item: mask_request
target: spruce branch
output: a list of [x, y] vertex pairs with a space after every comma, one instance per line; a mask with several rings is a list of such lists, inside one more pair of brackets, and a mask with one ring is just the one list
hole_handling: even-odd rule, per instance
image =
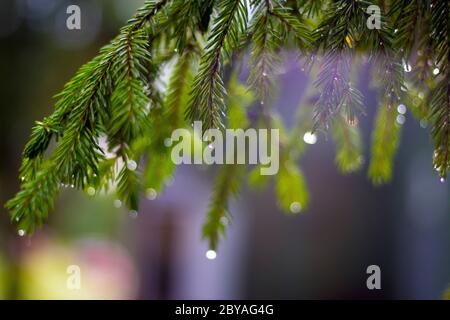
[[302, 172], [292, 160], [288, 159], [281, 162], [279, 171], [275, 178], [275, 186], [278, 203], [283, 211], [290, 214], [299, 212], [307, 207], [309, 202], [309, 196], [307, 191], [305, 179]]
[[[19, 221], [25, 232], [31, 233], [36, 225], [40, 225], [51, 207], [60, 187], [60, 183], [69, 184], [81, 189], [88, 185], [97, 185], [100, 178], [99, 165], [104, 159], [103, 151], [97, 142], [108, 126], [108, 107], [110, 103], [115, 105], [128, 101], [128, 108], [136, 108], [136, 101], [144, 102], [143, 95], [138, 92], [141, 88], [138, 82], [143, 75], [143, 64], [148, 59], [144, 35], [146, 24], [169, 1], [148, 1], [121, 30], [119, 36], [108, 45], [102, 48], [99, 55], [84, 65], [66, 85], [61, 93], [57, 96], [58, 100], [53, 114], [35, 127], [30, 141], [25, 148], [22, 170], [25, 174], [21, 191], [6, 204], [13, 218]], [[59, 138], [55, 150], [40, 167], [36, 168], [37, 161], [30, 165], [31, 161], [37, 157], [41, 157], [47, 148], [51, 139], [55, 133]], [[131, 139], [129, 132], [121, 130], [113, 130], [113, 134], [121, 131], [121, 138]], [[131, 96], [137, 94], [137, 99], [131, 103]], [[128, 201], [132, 206], [136, 201]]]
[[224, 56], [229, 57], [231, 50], [239, 45], [240, 34], [244, 33], [247, 27], [248, 12], [247, 11], [246, 1], [240, 0], [223, 0], [218, 7], [218, 14], [209, 33], [205, 50], [200, 62], [199, 71], [194, 80], [190, 104], [185, 116], [192, 120], [201, 120], [207, 128], [216, 128], [223, 127], [223, 122], [222, 118], [225, 113], [225, 107], [224, 100], [226, 92], [222, 77], [223, 60]]
[[[434, 147], [433, 165], [435, 170], [438, 172], [442, 179], [445, 179], [450, 168], [450, 72], [447, 68], [447, 73], [445, 77], [442, 78], [435, 89], [431, 93], [432, 98], [431, 103], [430, 121], [432, 125], [431, 133], [433, 141]], [[449, 57], [449, 64], [450, 62], [450, 55]]]
[[171, 74], [163, 103], [164, 108], [154, 110], [152, 125], [150, 133], [153, 137], [148, 149], [148, 157], [144, 177], [144, 182], [146, 189], [151, 188], [158, 192], [162, 190], [164, 183], [168, 180], [175, 170], [175, 166], [171, 160], [171, 154], [172, 148], [165, 144], [170, 140], [170, 136], [173, 130], [182, 127], [187, 127], [183, 115], [186, 110], [189, 99], [189, 91], [192, 84], [193, 72], [193, 63], [197, 57], [196, 48], [191, 44], [187, 44], [182, 54], [179, 55], [173, 68]]
[[361, 8], [359, 2], [353, 1], [338, 1], [330, 6], [325, 15], [324, 19], [315, 32], [316, 44], [316, 50], [326, 47], [326, 53], [321, 64], [318, 76], [315, 84], [322, 89], [319, 98], [315, 107], [314, 122], [314, 130], [321, 128], [328, 128], [333, 117], [338, 114], [343, 105], [348, 110], [347, 117], [350, 123], [354, 121], [354, 113], [361, 110], [361, 93], [350, 83], [349, 78], [354, 47], [357, 39], [357, 32], [362, 29], [362, 20], [360, 12]]
[[235, 196], [238, 192], [240, 187], [240, 178], [244, 166], [235, 164], [231, 165], [226, 164], [222, 166], [220, 171], [216, 179], [211, 198], [209, 208], [203, 228], [203, 238], [208, 240], [210, 250], [216, 250], [220, 237], [224, 236], [225, 232], [225, 226], [231, 221], [231, 217], [228, 212], [228, 201], [231, 196]]
[[340, 171], [344, 173], [348, 173], [356, 171], [361, 168], [363, 162], [362, 151], [362, 144], [360, 131], [356, 123], [353, 125], [349, 125], [344, 116], [337, 116], [333, 123], [332, 137], [336, 145], [336, 160], [335, 160]]
[[291, 9], [282, 6], [279, 1], [267, 0], [263, 1], [259, 0], [253, 0], [251, 4], [254, 15], [250, 29], [252, 43], [251, 50], [251, 68], [248, 81], [249, 85], [257, 94], [261, 102], [264, 102], [274, 91], [275, 70], [281, 62], [279, 58], [279, 51], [285, 46], [287, 46], [292, 33], [297, 48], [304, 49], [309, 48], [312, 40], [309, 29], [293, 14]]
[[392, 177], [393, 165], [393, 161], [398, 147], [401, 127], [396, 122], [397, 113], [394, 107], [387, 105], [391, 102], [387, 102], [386, 105], [382, 105], [378, 108], [374, 130], [372, 134], [372, 140], [371, 157], [368, 174], [372, 182], [377, 185], [389, 182]]
[[450, 4], [446, 1], [435, 1], [431, 1], [433, 6], [432, 13], [432, 31], [431, 36], [433, 40], [433, 49], [436, 53], [436, 63], [440, 68], [442, 75], [436, 86], [431, 93], [432, 98], [431, 102], [430, 119], [432, 126], [431, 132], [433, 140], [434, 147], [433, 166], [438, 172], [442, 179], [445, 179], [450, 168], [450, 65]]
[[[144, 188], [150, 199], [161, 190], [176, 168], [170, 157], [172, 148], [166, 146], [171, 133], [175, 128], [188, 127], [187, 121], [202, 120], [204, 128], [247, 128], [254, 126], [280, 129], [280, 173], [274, 177], [278, 204], [284, 211], [295, 213], [308, 205], [309, 198], [305, 180], [297, 162], [307, 148], [301, 137], [310, 132], [310, 119], [314, 121], [313, 130], [330, 128], [336, 147], [336, 162], [341, 172], [353, 172], [362, 166], [361, 141], [357, 118], [363, 111], [363, 97], [353, 84], [359, 81], [353, 78], [358, 57], [365, 53], [369, 56], [373, 77], [379, 82], [380, 102], [373, 132], [369, 177], [377, 185], [391, 180], [393, 164], [401, 130], [397, 122], [396, 104], [406, 104], [416, 117], [429, 122], [434, 149], [433, 164], [443, 180], [449, 172], [450, 152], [450, 2], [443, 0], [394, 0], [377, 2], [387, 14], [382, 14], [381, 29], [368, 29], [366, 23], [369, 16], [365, 9], [373, 2], [350, 0], [323, 1], [313, 0], [191, 0], [148, 0], [112, 41], [101, 49], [99, 55], [81, 67], [58, 95], [54, 112], [35, 124], [23, 152], [23, 160], [20, 168], [21, 190], [5, 205], [23, 232], [30, 233], [45, 220], [61, 187], [69, 185], [79, 189], [109, 190], [113, 185], [119, 198], [132, 210], [137, 210], [139, 193]], [[314, 71], [314, 94], [307, 96], [297, 114], [296, 124], [288, 133], [274, 111], [265, 104], [277, 89], [277, 70], [281, 64], [280, 57], [284, 49], [305, 52]], [[241, 166], [227, 165], [222, 168], [216, 182], [203, 232], [212, 249], [216, 248], [220, 237], [224, 234], [229, 199], [238, 189], [244, 170]], [[248, 87], [239, 84], [235, 61], [249, 53]], [[269, 179], [260, 175], [261, 164], [250, 172], [250, 182], [263, 186]], [[166, 71], [170, 72], [168, 86], [164, 82]], [[247, 109], [256, 99], [263, 103]], [[315, 67], [316, 56], [322, 56], [321, 62]]]
[[48, 213], [53, 207], [54, 203], [54, 199], [58, 194], [60, 188], [56, 173], [48, 162], [45, 162], [36, 174], [36, 176], [29, 180], [23, 180], [22, 187], [15, 197], [7, 202], [6, 207], [11, 213], [11, 221], [18, 224], [18, 228], [28, 235], [33, 232], [35, 228], [41, 226], [47, 217]]
[[269, 95], [273, 90], [274, 83], [273, 82], [274, 75], [273, 70], [276, 62], [279, 62], [275, 51], [279, 46], [279, 35], [273, 25], [273, 21], [270, 20], [271, 16], [270, 14], [273, 9], [271, 1], [253, 1], [255, 18], [253, 20], [253, 24], [250, 28], [252, 35], [251, 61], [250, 62], [252, 67], [250, 71], [248, 82], [250, 87], [256, 92], [259, 99], [264, 102]]

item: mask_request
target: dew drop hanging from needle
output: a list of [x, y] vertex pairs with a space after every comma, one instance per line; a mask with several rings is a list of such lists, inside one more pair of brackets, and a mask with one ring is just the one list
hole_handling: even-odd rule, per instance
[[216, 259], [217, 255], [216, 251], [212, 250], [208, 250], [205, 255], [207, 259], [212, 260]]
[[118, 199], [115, 199], [113, 203], [115, 208], [120, 208], [122, 205], [122, 201]]
[[136, 170], [137, 166], [137, 163], [133, 160], [129, 160], [127, 163], [127, 168], [132, 171]]
[[412, 68], [410, 64], [406, 61], [403, 59], [402, 58], [402, 63], [404, 71], [408, 73], [411, 72]]
[[138, 216], [138, 212], [135, 210], [131, 210], [129, 213], [130, 217], [134, 219], [136, 219]]
[[153, 188], [147, 188], [145, 192], [145, 195], [147, 199], [151, 200], [155, 200], [157, 196], [157, 191]]

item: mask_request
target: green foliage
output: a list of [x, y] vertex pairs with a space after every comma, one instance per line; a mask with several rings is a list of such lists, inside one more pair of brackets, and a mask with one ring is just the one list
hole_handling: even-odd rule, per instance
[[356, 45], [356, 41], [366, 29], [364, 16], [360, 11], [364, 2], [352, 1], [337, 1], [330, 6], [323, 20], [315, 32], [317, 50], [324, 50], [325, 55], [321, 64], [316, 84], [322, 89], [318, 100], [316, 104], [314, 117], [315, 121], [314, 129], [323, 128], [327, 129], [334, 115], [338, 114], [343, 107], [345, 109], [348, 121], [352, 124], [355, 120], [355, 113], [362, 110], [361, 94], [351, 83], [349, 79], [351, 68], [351, 63]]
[[308, 191], [307, 193], [305, 180], [302, 173], [295, 163], [294, 163], [289, 160], [284, 161], [286, 162], [280, 164], [280, 168], [279, 172], [276, 176], [276, 185], [275, 183], [276, 192], [280, 207], [287, 213], [297, 213], [308, 206], [309, 200]]
[[336, 117], [333, 126], [332, 134], [336, 144], [336, 162], [338, 167], [341, 172], [346, 173], [354, 172], [361, 168], [363, 162], [362, 149], [362, 144], [360, 131], [357, 125], [349, 125], [343, 117]]
[[381, 184], [390, 181], [392, 177], [393, 165], [393, 160], [399, 144], [400, 127], [396, 122], [397, 111], [391, 107], [380, 106], [378, 110], [378, 113], [376, 117], [375, 126], [372, 137], [372, 141], [371, 160], [369, 168], [369, 177], [374, 184]]
[[224, 100], [226, 91], [222, 77], [222, 72], [223, 56], [229, 57], [232, 49], [238, 47], [240, 35], [245, 31], [247, 23], [247, 14], [246, 2], [243, 0], [226, 0], [218, 2], [218, 14], [214, 21], [208, 36], [207, 45], [200, 61], [199, 71], [194, 80], [191, 101], [186, 115], [193, 120], [200, 119], [204, 124], [206, 128], [215, 128], [223, 126], [222, 117], [225, 111], [225, 105]]
[[[445, 179], [450, 165], [450, 4], [447, 0], [332, 1], [323, 0], [191, 0], [148, 0], [112, 41], [101, 49], [97, 57], [82, 66], [56, 97], [55, 110], [51, 115], [36, 123], [23, 153], [23, 161], [20, 169], [21, 189], [6, 205], [13, 219], [24, 232], [30, 233], [45, 220], [61, 187], [72, 186], [77, 189], [113, 192], [132, 210], [138, 210], [139, 194], [144, 190], [161, 191], [176, 169], [170, 158], [171, 148], [168, 139], [175, 128], [190, 128], [191, 121], [202, 120], [204, 128], [280, 128], [280, 171], [275, 177], [275, 189], [280, 207], [288, 213], [306, 209], [309, 201], [306, 183], [297, 163], [307, 149], [303, 139], [304, 133], [330, 129], [336, 148], [336, 162], [340, 171], [347, 173], [361, 169], [363, 148], [357, 118], [364, 112], [363, 97], [354, 84], [358, 82], [355, 70], [364, 56], [372, 68], [372, 79], [378, 88], [380, 102], [373, 132], [369, 176], [376, 185], [390, 181], [401, 129], [397, 122], [397, 104], [404, 103], [417, 119], [428, 122], [434, 147], [433, 166], [440, 176]], [[278, 76], [285, 50], [301, 53], [304, 64], [314, 82], [302, 99], [293, 128], [285, 129], [270, 105], [279, 83]], [[214, 249], [225, 230], [224, 217], [228, 217], [228, 199], [238, 190], [241, 178], [246, 173], [242, 166], [227, 165], [222, 167], [216, 181], [203, 233]], [[382, 10], [381, 29], [368, 29], [366, 23], [369, 14], [365, 11], [370, 4], [378, 4]], [[261, 175], [259, 164], [249, 174], [249, 185], [264, 187], [270, 178]], [[241, 72], [239, 61], [248, 61], [248, 72]], [[247, 86], [242, 85], [237, 79], [248, 73]], [[167, 71], [170, 75], [167, 86], [160, 84]]]
[[228, 200], [232, 195], [236, 195], [240, 187], [240, 177], [243, 169], [243, 165], [223, 165], [221, 168], [214, 186], [206, 219], [203, 229], [203, 237], [209, 241], [209, 246], [212, 250], [216, 250], [220, 236], [223, 236], [225, 232], [225, 226], [231, 221], [231, 217], [228, 212]]
[[[276, 1], [252, 1], [254, 12], [253, 22], [250, 27], [250, 31], [252, 35], [251, 58], [250, 62], [252, 66], [249, 77], [249, 85], [257, 94], [261, 102], [265, 100], [273, 92], [274, 82], [274, 71], [280, 62], [279, 55], [279, 51], [293, 38], [298, 48], [302, 49], [310, 47], [312, 39], [309, 31], [299, 20], [294, 14], [293, 9], [284, 7]], [[293, 37], [289, 36], [293, 33]]]

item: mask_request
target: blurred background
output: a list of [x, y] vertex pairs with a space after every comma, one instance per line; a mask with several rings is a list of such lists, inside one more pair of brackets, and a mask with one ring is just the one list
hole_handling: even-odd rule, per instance
[[[427, 128], [421, 127], [407, 112], [393, 180], [388, 186], [373, 187], [366, 177], [367, 161], [361, 173], [344, 176], [339, 174], [334, 163], [334, 145], [322, 135], [301, 160], [312, 198], [310, 207], [299, 216], [285, 216], [277, 208], [272, 186], [259, 194], [244, 187], [238, 199], [232, 202], [230, 210], [234, 220], [213, 261], [204, 257], [208, 245], [200, 239], [203, 219], [206, 212], [215, 169], [193, 166], [180, 166], [172, 183], [162, 194], [142, 199], [138, 215], [130, 215], [112, 198], [93, 198], [69, 188], [63, 190], [47, 225], [32, 237], [20, 237], [2, 205], [17, 192], [19, 187], [18, 175], [21, 153], [34, 123], [53, 111], [54, 96], [81, 65], [96, 55], [100, 47], [108, 42], [141, 4], [142, 0], [77, 1], [51, 0], [2, 0], [0, 6], [0, 206], [0, 299], [60, 299], [71, 298], [124, 299], [368, 299], [439, 299], [450, 283], [450, 191], [449, 182], [441, 183], [432, 169], [430, 141]], [[286, 120], [295, 112], [308, 79], [292, 58], [288, 60], [280, 79], [281, 91], [275, 106]], [[376, 94], [369, 88], [370, 74], [362, 69], [359, 88], [365, 95], [368, 115], [359, 120], [364, 134], [365, 156], [367, 160], [374, 114], [377, 105]], [[381, 268], [381, 290], [368, 291], [366, 268], [373, 263]], [[81, 7], [81, 30], [66, 29], [67, 6], [75, 4]], [[81, 290], [69, 290], [66, 285], [68, 267], [74, 265], [81, 269]]]

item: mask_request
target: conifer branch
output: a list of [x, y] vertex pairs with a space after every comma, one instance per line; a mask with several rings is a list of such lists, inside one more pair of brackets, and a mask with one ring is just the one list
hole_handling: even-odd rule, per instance
[[399, 142], [399, 139], [401, 127], [396, 122], [396, 118], [397, 114], [396, 109], [391, 106], [383, 106], [383, 105], [378, 108], [374, 130], [372, 134], [372, 140], [371, 159], [368, 174], [372, 182], [377, 185], [389, 182], [392, 178], [393, 164], [394, 159]]
[[[6, 205], [12, 217], [26, 233], [30, 233], [45, 220], [62, 185], [80, 189], [109, 190], [113, 185], [119, 198], [132, 210], [137, 210], [139, 193], [143, 187], [151, 199], [161, 191], [175, 169], [167, 142], [173, 129], [187, 126], [186, 120], [201, 120], [204, 128], [247, 128], [253, 125], [280, 129], [280, 172], [274, 178], [279, 207], [294, 214], [307, 206], [309, 199], [305, 179], [296, 162], [306, 149], [302, 136], [310, 130], [309, 120], [314, 120], [313, 130], [332, 128], [331, 134], [336, 145], [336, 162], [341, 172], [353, 172], [362, 166], [361, 139], [357, 123], [358, 114], [363, 112], [363, 96], [354, 85], [353, 72], [359, 53], [368, 53], [372, 67], [372, 73], [380, 88], [380, 102], [373, 132], [369, 177], [376, 185], [390, 181], [401, 129], [397, 122], [396, 104], [406, 104], [416, 117], [429, 121], [434, 148], [433, 165], [443, 179], [448, 175], [450, 157], [450, 2], [443, 0], [394, 0], [377, 2], [387, 14], [382, 14], [381, 29], [371, 29], [367, 27], [369, 1], [343, 0], [330, 1], [320, 0], [192, 0], [147, 0], [110, 43], [100, 50], [99, 55], [81, 67], [58, 95], [54, 112], [34, 125], [29, 142], [24, 147], [22, 164], [20, 168], [21, 190]], [[283, 49], [306, 52], [312, 68], [317, 56], [322, 56], [318, 72], [314, 69], [314, 95], [303, 102], [296, 125], [288, 133], [274, 111], [267, 104], [277, 87], [276, 75]], [[241, 166], [228, 165], [223, 167], [216, 182], [203, 232], [212, 249], [216, 249], [220, 236], [225, 233], [224, 217], [229, 217], [227, 211], [228, 201], [237, 189], [244, 170]], [[248, 81], [249, 91], [237, 81], [235, 61], [247, 53], [251, 56]], [[250, 181], [263, 186], [269, 179], [260, 175], [258, 164], [250, 175]], [[256, 112], [246, 109], [254, 100], [253, 91], [264, 105], [255, 106]], [[175, 61], [167, 87], [161, 80]], [[146, 164], [142, 174], [139, 167]]]
[[433, 48], [436, 53], [436, 63], [439, 67], [442, 75], [435, 88], [431, 93], [432, 98], [431, 102], [430, 119], [432, 126], [431, 132], [433, 140], [434, 146], [433, 166], [438, 172], [442, 179], [445, 179], [450, 168], [450, 65], [450, 3], [447, 1], [439, 1], [435, 0], [431, 2], [433, 6], [432, 13], [432, 30]]
[[332, 135], [336, 145], [336, 162], [338, 167], [341, 172], [346, 173], [357, 171], [361, 166], [363, 162], [362, 151], [362, 143], [359, 129], [356, 123], [353, 125], [349, 125], [344, 116], [337, 116], [333, 123], [333, 130]]
[[225, 226], [231, 221], [231, 217], [228, 212], [228, 199], [238, 193], [240, 186], [240, 177], [243, 169], [241, 165], [235, 165], [237, 164], [229, 165], [228, 164], [222, 166], [220, 171], [216, 179], [211, 198], [209, 208], [203, 228], [203, 238], [207, 239], [209, 243], [209, 248], [212, 250], [216, 250], [219, 239], [225, 234]]
[[[101, 134], [107, 132], [104, 128], [108, 120], [108, 107], [110, 102], [115, 106], [128, 101], [128, 112], [136, 106], [135, 102], [145, 102], [138, 78], [143, 77], [144, 64], [148, 59], [144, 29], [151, 18], [169, 1], [148, 1], [122, 29], [118, 37], [100, 50], [100, 54], [81, 68], [58, 96], [59, 99], [55, 106], [55, 112], [34, 128], [32, 136], [24, 151], [23, 179], [22, 190], [6, 204], [13, 218], [19, 221], [27, 233], [31, 233], [35, 225], [39, 225], [46, 216], [58, 192], [60, 183], [68, 184], [81, 189], [88, 185], [97, 185], [100, 177], [99, 164], [104, 159], [103, 152], [98, 143]], [[30, 161], [43, 155], [55, 133], [60, 138], [52, 155], [38, 170], [35, 165], [29, 165]], [[116, 138], [112, 136], [119, 132], [122, 139], [130, 140], [135, 136], [126, 130], [113, 128], [111, 137], [113, 142]], [[127, 201], [134, 206], [135, 201]], [[122, 121], [123, 126], [128, 125]], [[138, 96], [132, 101], [133, 96]]]
[[220, 2], [218, 9], [218, 15], [213, 22], [213, 25], [209, 34], [205, 50], [200, 62], [199, 71], [194, 80], [191, 96], [192, 96], [186, 115], [190, 120], [201, 120], [207, 128], [216, 128], [223, 127], [223, 117], [225, 110], [224, 98], [226, 92], [222, 78], [223, 56], [229, 57], [232, 48], [239, 46], [239, 41], [240, 35], [247, 29], [247, 10], [246, 1], [242, 0], [225, 0]]
[[362, 20], [360, 12], [361, 8], [359, 3], [355, 1], [338, 1], [331, 5], [325, 15], [324, 19], [315, 32], [316, 44], [316, 50], [322, 48], [326, 48], [326, 52], [315, 84], [322, 88], [319, 98], [315, 107], [314, 122], [314, 130], [321, 128], [328, 128], [333, 117], [340, 112], [341, 107], [345, 106], [348, 111], [347, 118], [350, 123], [354, 121], [354, 115], [362, 106], [359, 92], [349, 81], [349, 77], [353, 52], [357, 37], [357, 31], [362, 30], [361, 23]]

